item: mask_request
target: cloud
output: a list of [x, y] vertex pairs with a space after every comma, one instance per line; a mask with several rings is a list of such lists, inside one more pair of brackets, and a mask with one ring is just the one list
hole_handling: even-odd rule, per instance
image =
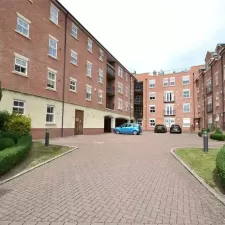
[[225, 8], [225, 1], [221, 0], [214, 0], [213, 4], [208, 0], [191, 0], [187, 1], [183, 0], [115, 0], [111, 2], [103, 0], [59, 0], [118, 60], [128, 68], [137, 70], [137, 72], [144, 72], [162, 69], [167, 69], [185, 67], [196, 64], [202, 63], [204, 59], [204, 55], [209, 48], [214, 48], [218, 40], [223, 43], [221, 30], [225, 28], [223, 8]]

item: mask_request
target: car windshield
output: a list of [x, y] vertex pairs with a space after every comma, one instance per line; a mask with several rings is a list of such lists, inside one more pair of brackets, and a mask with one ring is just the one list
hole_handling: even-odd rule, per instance
[[163, 128], [165, 126], [163, 125], [156, 125], [157, 128]]

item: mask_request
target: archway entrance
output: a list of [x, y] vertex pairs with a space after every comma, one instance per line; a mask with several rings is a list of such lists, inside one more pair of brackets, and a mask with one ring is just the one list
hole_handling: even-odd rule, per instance
[[104, 133], [111, 133], [111, 117], [107, 116], [105, 116], [104, 119]]
[[123, 118], [116, 118], [115, 123], [116, 128], [117, 127], [123, 125], [121, 124], [127, 123], [127, 120]]

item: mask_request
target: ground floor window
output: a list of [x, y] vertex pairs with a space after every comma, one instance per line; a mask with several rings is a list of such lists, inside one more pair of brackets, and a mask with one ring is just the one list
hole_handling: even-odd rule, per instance
[[191, 123], [190, 118], [183, 118], [183, 127], [190, 127]]
[[20, 100], [14, 100], [13, 105], [13, 112], [21, 114], [24, 114], [25, 112], [25, 102]]
[[149, 126], [151, 127], [155, 127], [156, 123], [156, 122], [154, 118], [150, 118], [149, 121]]
[[142, 119], [137, 119], [137, 123], [140, 125], [142, 125]]
[[48, 123], [54, 123], [54, 118], [55, 120], [54, 115], [55, 107], [50, 105], [47, 105], [46, 121]]
[[174, 123], [175, 125], [175, 118], [164, 118], [164, 125], [168, 127], [171, 127]]

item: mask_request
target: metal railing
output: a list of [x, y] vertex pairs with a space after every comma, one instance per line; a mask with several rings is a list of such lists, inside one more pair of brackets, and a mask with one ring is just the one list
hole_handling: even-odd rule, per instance
[[108, 94], [115, 95], [115, 87], [107, 87], [106, 91]]
[[114, 103], [106, 103], [106, 108], [114, 110]]
[[165, 116], [174, 116], [175, 114], [175, 110], [171, 110], [167, 109], [169, 110], [163, 110]]
[[208, 85], [206, 88], [206, 93], [208, 94], [212, 93], [212, 85]]
[[211, 104], [207, 104], [206, 109], [207, 107], [207, 113], [209, 113], [213, 111], [213, 105]]
[[107, 63], [107, 74], [114, 78], [115, 78], [115, 69], [114, 69], [112, 65], [111, 67], [111, 65]]

